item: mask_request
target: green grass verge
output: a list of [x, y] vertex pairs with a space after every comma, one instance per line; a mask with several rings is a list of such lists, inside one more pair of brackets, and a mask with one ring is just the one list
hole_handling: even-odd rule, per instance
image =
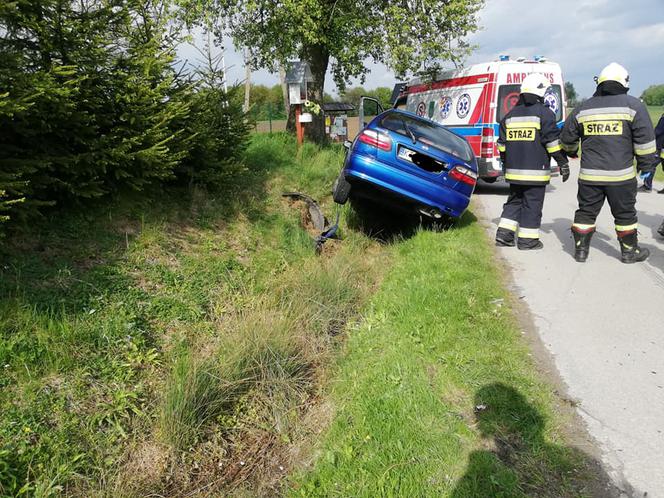
[[654, 125], [656, 125], [664, 112], [664, 108], [661, 106], [647, 106], [650, 115]]
[[[301, 226], [302, 208], [290, 205], [280, 196], [284, 190], [301, 190], [329, 201], [329, 188], [344, 158], [340, 146], [322, 150], [308, 145], [298, 152], [291, 137], [256, 135], [246, 155], [246, 169], [217, 193], [175, 190], [125, 198], [95, 209], [60, 213], [8, 241], [2, 249], [0, 272], [0, 496], [134, 496], [218, 493], [243, 486], [275, 494], [289, 462], [286, 448], [303, 434], [298, 419], [315, 400], [323, 368], [327, 365], [346, 322], [355, 315], [383, 269], [370, 255], [378, 243], [361, 234], [350, 233], [343, 245], [329, 244], [324, 260], [314, 254], [311, 237]], [[238, 461], [245, 459], [253, 464], [238, 470]], [[279, 459], [276, 472], [270, 465]]]
[[[310, 496], [510, 496], [547, 489], [543, 496], [578, 496], [584, 494], [585, 459], [565, 446], [550, 387], [536, 376], [506, 300], [502, 285], [480, 227], [469, 212], [457, 228], [441, 234], [386, 222], [379, 234], [365, 213], [345, 209], [344, 241], [328, 243], [322, 257], [313, 254], [311, 236], [302, 226], [302, 209], [281, 199], [282, 191], [300, 190], [322, 200], [326, 212], [333, 213], [329, 189], [344, 156], [340, 146], [321, 149], [307, 145], [298, 152], [291, 137], [256, 134], [246, 155], [246, 169], [215, 193], [179, 190], [127, 196], [99, 208], [57, 213], [5, 242], [0, 257], [0, 495], [115, 497], [164, 496], [273, 496], [285, 493]], [[472, 408], [480, 403], [488, 406], [476, 420]]]
[[483, 230], [468, 212], [458, 227], [441, 234], [423, 231], [389, 249], [394, 264], [379, 292], [372, 298], [365, 320], [350, 333], [345, 355], [339, 363], [331, 394], [338, 408], [336, 418], [318, 451], [320, 456], [312, 470], [297, 477], [291, 496], [418, 497], [452, 497], [583, 496], [591, 493], [584, 482], [592, 459], [565, 446], [561, 427], [566, 421], [556, 412], [550, 386], [538, 377], [516, 323]]

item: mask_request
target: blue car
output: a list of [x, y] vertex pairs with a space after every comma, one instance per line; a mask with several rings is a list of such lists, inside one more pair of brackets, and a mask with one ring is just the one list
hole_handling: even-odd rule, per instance
[[443, 218], [459, 218], [468, 206], [478, 178], [477, 162], [471, 147], [463, 138], [434, 122], [411, 113], [395, 109], [390, 109], [373, 118], [352, 142], [345, 142], [348, 150], [343, 168], [333, 190], [334, 201], [342, 205], [350, 198], [369, 198], [390, 207], [421, 214], [435, 220]]

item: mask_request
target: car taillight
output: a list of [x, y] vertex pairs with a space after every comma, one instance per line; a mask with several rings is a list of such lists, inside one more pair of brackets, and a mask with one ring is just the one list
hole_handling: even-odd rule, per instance
[[495, 154], [495, 139], [494, 132], [493, 128], [486, 128], [482, 129], [481, 144], [481, 158], [493, 158]]
[[378, 132], [374, 130], [363, 130], [359, 136], [359, 141], [368, 145], [373, 146], [385, 151], [390, 151], [392, 147], [392, 142], [389, 136], [385, 134]]
[[469, 169], [462, 166], [456, 166], [448, 172], [448, 176], [455, 180], [459, 181], [468, 185], [473, 186], [476, 184], [478, 176], [475, 172]]

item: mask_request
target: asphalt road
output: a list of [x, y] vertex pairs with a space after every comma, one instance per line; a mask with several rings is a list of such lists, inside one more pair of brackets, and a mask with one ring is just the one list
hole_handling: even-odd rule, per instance
[[[622, 489], [634, 488], [628, 495], [664, 498], [664, 240], [655, 233], [664, 216], [664, 196], [656, 193], [639, 193], [637, 200], [642, 245], [651, 251], [650, 259], [644, 263], [630, 265], [622, 264], [609, 207], [605, 205], [599, 218], [588, 261], [582, 265], [574, 261], [570, 229], [576, 204], [578, 162], [572, 162], [572, 178], [564, 185], [559, 177], [553, 179], [546, 196], [541, 233], [544, 249], [530, 252], [519, 251], [515, 248], [495, 248], [512, 269], [516, 292], [529, 306], [542, 341], [551, 353], [561, 376], [568, 387], [568, 395], [578, 402], [578, 410], [603, 454], [602, 459], [608, 473]], [[479, 186], [475, 198], [482, 206], [488, 227], [493, 236], [509, 187], [504, 183]]]

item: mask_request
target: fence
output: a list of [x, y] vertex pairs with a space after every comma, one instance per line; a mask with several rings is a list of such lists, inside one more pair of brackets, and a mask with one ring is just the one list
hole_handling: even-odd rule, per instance
[[[286, 120], [272, 120], [270, 121], [260, 121], [256, 122], [255, 131], [257, 133], [271, 133], [281, 132], [286, 130]], [[357, 117], [349, 117], [347, 123], [348, 138], [352, 140], [359, 132], [359, 121]], [[374, 116], [365, 117], [365, 122], [369, 122]]]

